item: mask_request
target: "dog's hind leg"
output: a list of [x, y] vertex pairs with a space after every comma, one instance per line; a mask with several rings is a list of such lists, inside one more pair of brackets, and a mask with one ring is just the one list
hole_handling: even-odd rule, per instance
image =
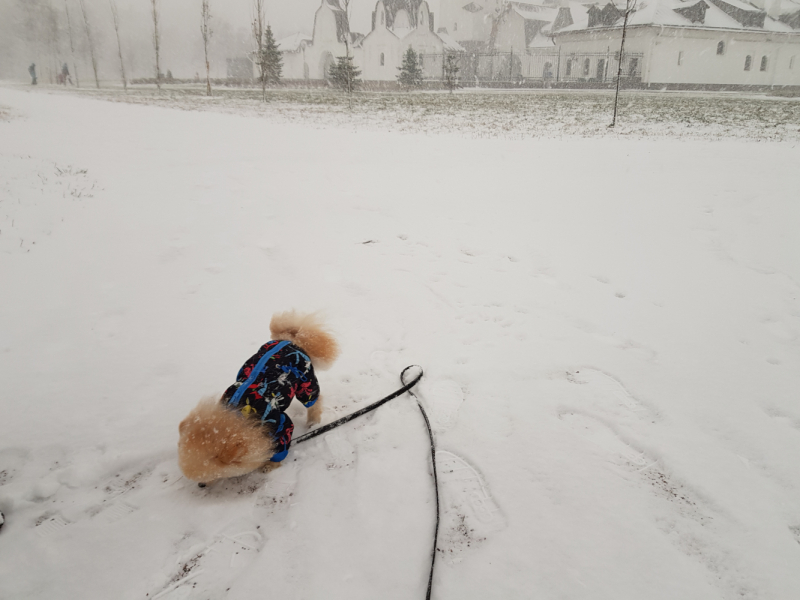
[[307, 413], [307, 426], [310, 427], [319, 423], [320, 422], [323, 410], [323, 399], [321, 395], [320, 395], [312, 406], [308, 408]]

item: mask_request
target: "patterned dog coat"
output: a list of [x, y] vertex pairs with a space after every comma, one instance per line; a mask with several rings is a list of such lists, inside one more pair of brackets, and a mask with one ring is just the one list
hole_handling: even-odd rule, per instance
[[321, 392], [310, 359], [298, 346], [285, 341], [270, 341], [265, 344], [241, 366], [235, 383], [229, 387], [220, 400], [231, 409], [240, 411], [246, 418], [259, 420], [276, 444], [276, 451], [270, 460], [274, 462], [282, 461], [288, 453], [294, 426], [285, 411], [295, 397], [308, 409], [315, 404]]

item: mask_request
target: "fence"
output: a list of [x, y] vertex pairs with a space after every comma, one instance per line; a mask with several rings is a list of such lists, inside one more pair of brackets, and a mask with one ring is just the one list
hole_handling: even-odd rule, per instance
[[[455, 54], [458, 68], [458, 78], [462, 86], [466, 87], [496, 84], [540, 84], [546, 87], [551, 84], [611, 84], [616, 82], [619, 65], [619, 52], [591, 53], [569, 53], [551, 50], [528, 50], [523, 52], [464, 52]], [[420, 54], [420, 60], [425, 81], [439, 81], [444, 79], [444, 68], [445, 54]], [[643, 54], [625, 53], [622, 60], [621, 82], [632, 84], [641, 82]]]

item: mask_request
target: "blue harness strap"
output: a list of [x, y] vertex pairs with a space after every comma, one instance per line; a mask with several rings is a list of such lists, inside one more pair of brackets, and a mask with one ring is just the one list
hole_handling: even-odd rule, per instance
[[265, 369], [269, 359], [279, 351], [291, 343], [287, 341], [282, 341], [264, 354], [253, 369], [249, 377], [241, 384], [228, 403], [230, 405], [238, 406], [239, 402], [246, 391]]

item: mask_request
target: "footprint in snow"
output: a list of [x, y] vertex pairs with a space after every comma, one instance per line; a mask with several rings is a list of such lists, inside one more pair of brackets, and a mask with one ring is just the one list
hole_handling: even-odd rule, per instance
[[254, 522], [242, 518], [229, 523], [207, 544], [194, 546], [178, 558], [174, 573], [160, 591], [151, 596], [152, 600], [184, 600], [188, 598], [203, 598], [224, 593], [230, 586], [231, 582], [253, 562], [265, 544], [265, 539], [259, 527]]
[[633, 416], [637, 418], [655, 420], [656, 415], [653, 410], [646, 406], [631, 394], [618, 378], [601, 370], [588, 367], [584, 367], [576, 370], [567, 372], [566, 377], [569, 382], [577, 385], [586, 386], [582, 392], [593, 408], [620, 416]]
[[[36, 534], [44, 538], [49, 538], [72, 524], [88, 519], [98, 526], [109, 526], [121, 521], [138, 510], [135, 491], [146, 486], [149, 491], [165, 489], [176, 483], [182, 477], [173, 464], [166, 462], [162, 464], [152, 463], [122, 471], [99, 485], [88, 486], [99, 490], [102, 495], [99, 501], [82, 507], [74, 506], [69, 511], [59, 512], [47, 511], [37, 519], [35, 526]], [[59, 485], [51, 496], [53, 502], [60, 499], [64, 487]], [[86, 489], [86, 486], [81, 486], [77, 489]]]
[[343, 433], [335, 432], [330, 432], [325, 435], [325, 444], [329, 452], [329, 456], [326, 465], [329, 470], [334, 469], [338, 469], [351, 466], [355, 462], [356, 454], [356, 450], [354, 446]]
[[424, 379], [420, 385], [420, 393], [434, 429], [438, 432], [444, 432], [454, 424], [458, 412], [464, 401], [464, 393], [462, 387], [456, 382], [452, 380], [439, 380], [428, 383]]
[[436, 452], [436, 461], [440, 490], [440, 535], [437, 549], [448, 563], [453, 564], [461, 560], [459, 555], [464, 551], [480, 544], [492, 534], [506, 528], [506, 520], [490, 493], [489, 489], [478, 471], [464, 459], [444, 449]]

